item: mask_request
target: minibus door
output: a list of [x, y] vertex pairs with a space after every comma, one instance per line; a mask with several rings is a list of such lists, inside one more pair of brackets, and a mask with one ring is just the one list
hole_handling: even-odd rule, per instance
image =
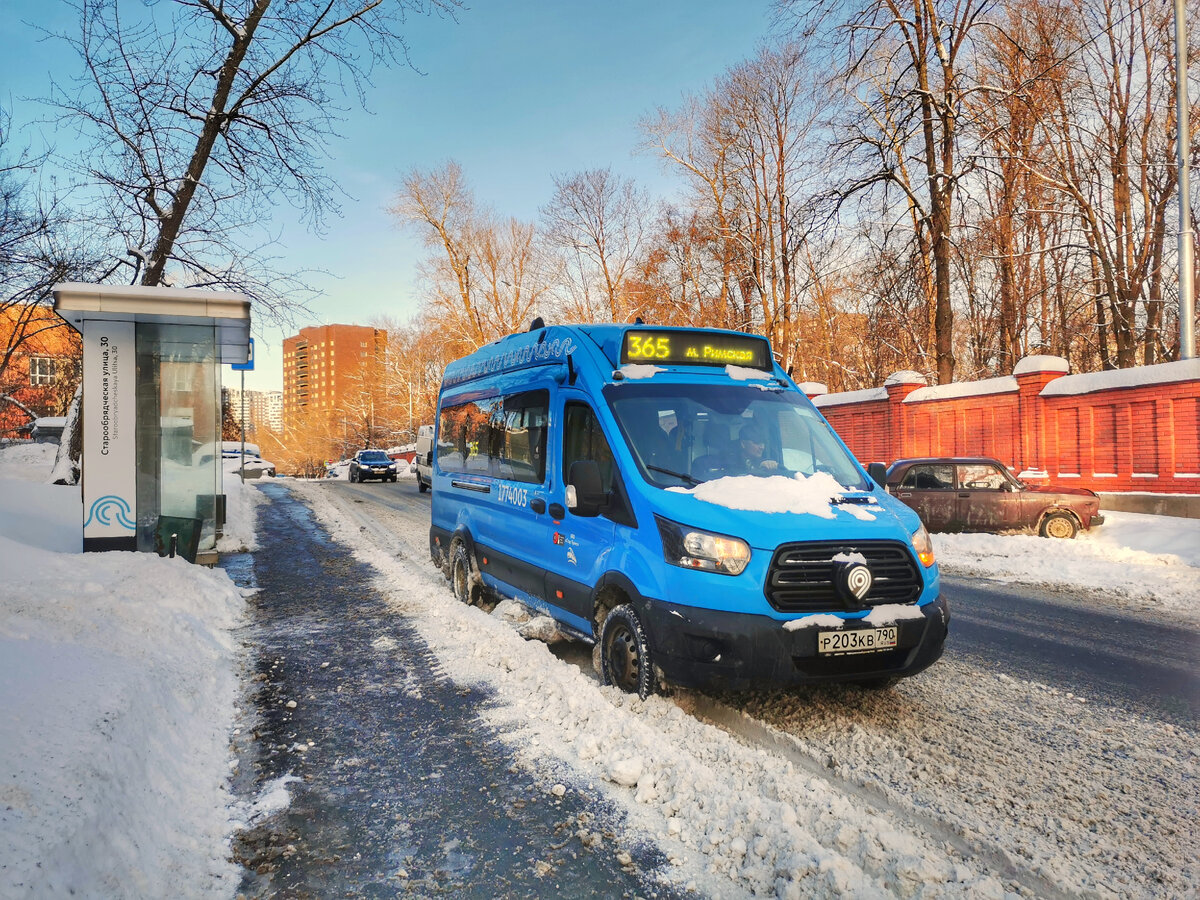
[[600, 470], [604, 491], [611, 491], [616, 477], [616, 464], [609, 443], [591, 406], [578, 394], [579, 400], [566, 395], [556, 419], [561, 425], [546, 521], [549, 530], [543, 545], [548, 552], [546, 563], [546, 599], [568, 614], [567, 620], [586, 633], [590, 633], [591, 600], [592, 588], [604, 571], [604, 552], [614, 545], [615, 523], [605, 515], [587, 516], [579, 515], [567, 507], [565, 487], [572, 462], [589, 459], [596, 462]]

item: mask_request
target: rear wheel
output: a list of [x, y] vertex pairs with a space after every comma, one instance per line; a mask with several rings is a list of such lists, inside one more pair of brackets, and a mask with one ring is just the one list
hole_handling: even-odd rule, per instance
[[419, 492], [423, 493], [427, 491], [429, 487], [422, 479], [418, 478], [418, 486]]
[[1040, 531], [1041, 536], [1060, 539], [1074, 539], [1078, 531], [1078, 526], [1074, 518], [1069, 513], [1052, 513], [1043, 520]]
[[456, 541], [451, 552], [451, 584], [455, 597], [461, 602], [468, 605], [478, 605], [481, 592], [479, 586], [473, 582], [472, 572], [471, 555], [465, 544], [461, 541]]
[[647, 634], [636, 612], [630, 604], [622, 604], [609, 611], [602, 628], [600, 640], [602, 671], [602, 680], [628, 693], [636, 693], [642, 700], [654, 693], [655, 687], [652, 661]]

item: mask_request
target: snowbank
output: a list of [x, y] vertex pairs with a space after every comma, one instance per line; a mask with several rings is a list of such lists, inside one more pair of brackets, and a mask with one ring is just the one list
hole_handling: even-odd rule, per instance
[[183, 885], [190, 896], [231, 897], [240, 874], [227, 859], [229, 735], [239, 688], [234, 666], [237, 648], [229, 632], [240, 622], [246, 601], [224, 573], [146, 554], [116, 552], [84, 555], [49, 552], [0, 537], [0, 702], [0, 827], [0, 896], [178, 896]]
[[1032, 535], [936, 534], [932, 536], [942, 571], [948, 574], [975, 574], [1006, 581], [1098, 590], [1114, 599], [1123, 599], [1200, 620], [1200, 520], [1105, 511], [1105, 524], [1079, 535], [1076, 540], [1056, 541]]
[[[244, 616], [245, 600], [225, 573], [142, 553], [81, 553], [79, 489], [44, 484], [54, 460], [54, 445], [17, 445], [0, 450], [0, 649], [0, 897], [231, 897], [236, 893], [241, 871], [229, 861], [229, 735], [237, 712], [239, 647], [231, 635]], [[252, 507], [258, 492], [227, 481], [230, 544], [253, 544]], [[73, 539], [75, 552], [61, 552], [66, 535]]]

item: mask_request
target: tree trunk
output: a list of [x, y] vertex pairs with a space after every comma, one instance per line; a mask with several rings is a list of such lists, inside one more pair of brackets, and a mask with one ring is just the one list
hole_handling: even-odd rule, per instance
[[58, 485], [78, 485], [80, 470], [80, 461], [82, 453], [82, 414], [81, 401], [83, 389], [83, 380], [81, 379], [69, 407], [51, 475], [51, 483]]
[[202, 127], [186, 173], [173, 198], [170, 208], [162, 219], [155, 244], [141, 282], [142, 286], [159, 286], [162, 282], [166, 265], [172, 253], [186, 215], [218, 138], [228, 121], [228, 104], [234, 83], [258, 26], [272, 0], [255, 0], [254, 5], [243, 27], [231, 46], [220, 71], [212, 102]]

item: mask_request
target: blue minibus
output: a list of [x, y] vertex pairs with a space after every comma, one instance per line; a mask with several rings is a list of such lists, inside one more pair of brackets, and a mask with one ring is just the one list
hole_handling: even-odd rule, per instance
[[721, 330], [622, 325], [545, 326], [537, 319], [529, 331], [507, 336], [447, 366], [439, 395], [432, 462], [431, 554], [462, 602], [484, 604], [510, 597], [553, 618], [563, 633], [594, 644], [602, 680], [643, 697], [667, 685], [734, 689], [837, 681], [881, 687], [924, 670], [941, 656], [950, 618], [929, 536], [914, 511], [891, 496], [860, 463], [776, 361], [762, 336]]

